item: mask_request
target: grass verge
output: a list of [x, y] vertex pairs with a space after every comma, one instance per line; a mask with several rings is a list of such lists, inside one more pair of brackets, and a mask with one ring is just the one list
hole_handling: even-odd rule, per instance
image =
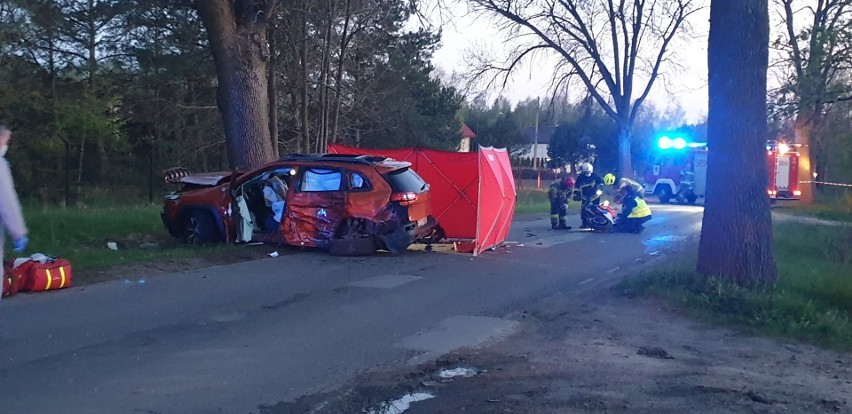
[[779, 211], [787, 212], [792, 214], [810, 216], [826, 220], [840, 221], [845, 222], [852, 222], [852, 190], [845, 189], [839, 190], [835, 189], [834, 191], [825, 191], [818, 193], [818, 203], [810, 206], [801, 206], [792, 201], [789, 205], [782, 205]]
[[[168, 235], [161, 221], [159, 206], [66, 209], [53, 208], [45, 209], [25, 209], [25, 216], [30, 232], [29, 237], [31, 242], [24, 254], [40, 253], [67, 258], [72, 261], [75, 270], [94, 269], [164, 259], [179, 259], [217, 253], [233, 247], [225, 245], [220, 245], [205, 247], [192, 247], [184, 245], [173, 239]], [[117, 251], [107, 249], [107, 239], [116, 241], [120, 247]]]
[[550, 206], [547, 192], [539, 190], [518, 190], [517, 193], [515, 211], [516, 214], [527, 214], [540, 213], [549, 214]]
[[688, 263], [682, 262], [665, 269], [657, 269], [623, 282], [622, 287], [629, 293], [660, 296], [701, 319], [748, 328], [765, 334], [794, 338], [847, 350], [852, 350], [852, 258], [852, 229], [791, 223], [775, 225], [775, 242], [779, 281], [774, 287], [758, 291], [743, 289], [716, 279], [699, 276], [692, 270], [694, 259]]
[[[533, 190], [517, 190], [516, 204], [515, 209], [515, 214], [542, 214], [549, 217], [550, 213], [550, 204], [547, 190]], [[573, 201], [573, 200], [569, 202], [569, 214], [578, 214], [581, 203]]]

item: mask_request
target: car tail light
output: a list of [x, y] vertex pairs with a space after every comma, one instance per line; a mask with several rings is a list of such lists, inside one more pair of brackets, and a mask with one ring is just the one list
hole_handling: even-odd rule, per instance
[[794, 190], [793, 192], [794, 196], [801, 196], [801, 191], [799, 190]]
[[768, 190], [768, 195], [772, 196], [777, 194], [777, 192], [772, 190]]
[[393, 193], [391, 196], [391, 202], [412, 202], [417, 200], [417, 194], [413, 192], [402, 192], [400, 193]]

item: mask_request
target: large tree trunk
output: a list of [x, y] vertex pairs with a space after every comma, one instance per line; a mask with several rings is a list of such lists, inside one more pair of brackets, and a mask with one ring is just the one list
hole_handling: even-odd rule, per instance
[[713, 149], [708, 155], [707, 198], [700, 243], [697, 271], [708, 276], [718, 276], [742, 286], [758, 286], [774, 283], [777, 278], [769, 200], [765, 192], [769, 169], [765, 162], [753, 162], [765, 159], [766, 109], [766, 79], [768, 59], [768, 0], [713, 0], [711, 4], [710, 30], [708, 51], [709, 85], [708, 145]]
[[631, 140], [630, 125], [621, 124], [619, 125], [618, 146], [619, 172], [620, 177], [633, 178], [634, 174], [632, 166], [631, 145]]
[[218, 106], [223, 118], [229, 163], [232, 168], [251, 168], [261, 165], [274, 159], [269, 128], [269, 111], [267, 65], [269, 57], [266, 26], [275, 0], [264, 1], [198, 0], [196, 6], [208, 34], [218, 78]]
[[800, 204], [810, 205], [815, 203], [815, 177], [813, 176], [814, 168], [811, 150], [811, 136], [816, 129], [815, 115], [812, 111], [804, 110], [800, 110], [797, 115], [794, 125], [794, 131], [796, 143], [802, 146], [797, 149], [799, 153], [798, 170], [799, 189], [801, 192]]

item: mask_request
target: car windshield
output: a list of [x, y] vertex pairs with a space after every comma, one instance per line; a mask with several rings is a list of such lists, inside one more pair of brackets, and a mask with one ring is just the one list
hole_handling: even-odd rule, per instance
[[430, 187], [422, 178], [409, 168], [404, 168], [385, 174], [385, 178], [391, 186], [393, 192], [410, 192], [421, 193], [426, 191]]

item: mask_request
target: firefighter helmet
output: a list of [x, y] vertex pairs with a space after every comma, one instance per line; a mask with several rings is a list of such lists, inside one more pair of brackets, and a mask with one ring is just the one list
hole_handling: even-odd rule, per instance
[[575, 181], [573, 177], [569, 176], [565, 177], [562, 181], [562, 185], [565, 187], [570, 188], [574, 188], [575, 186]]
[[610, 173], [608, 173], [603, 177], [603, 181], [605, 185], [610, 186], [614, 185], [616, 181], [616, 178], [614, 174]]
[[592, 164], [588, 163], [583, 163], [581, 167], [581, 171], [584, 175], [589, 176], [593, 173], [593, 168]]

